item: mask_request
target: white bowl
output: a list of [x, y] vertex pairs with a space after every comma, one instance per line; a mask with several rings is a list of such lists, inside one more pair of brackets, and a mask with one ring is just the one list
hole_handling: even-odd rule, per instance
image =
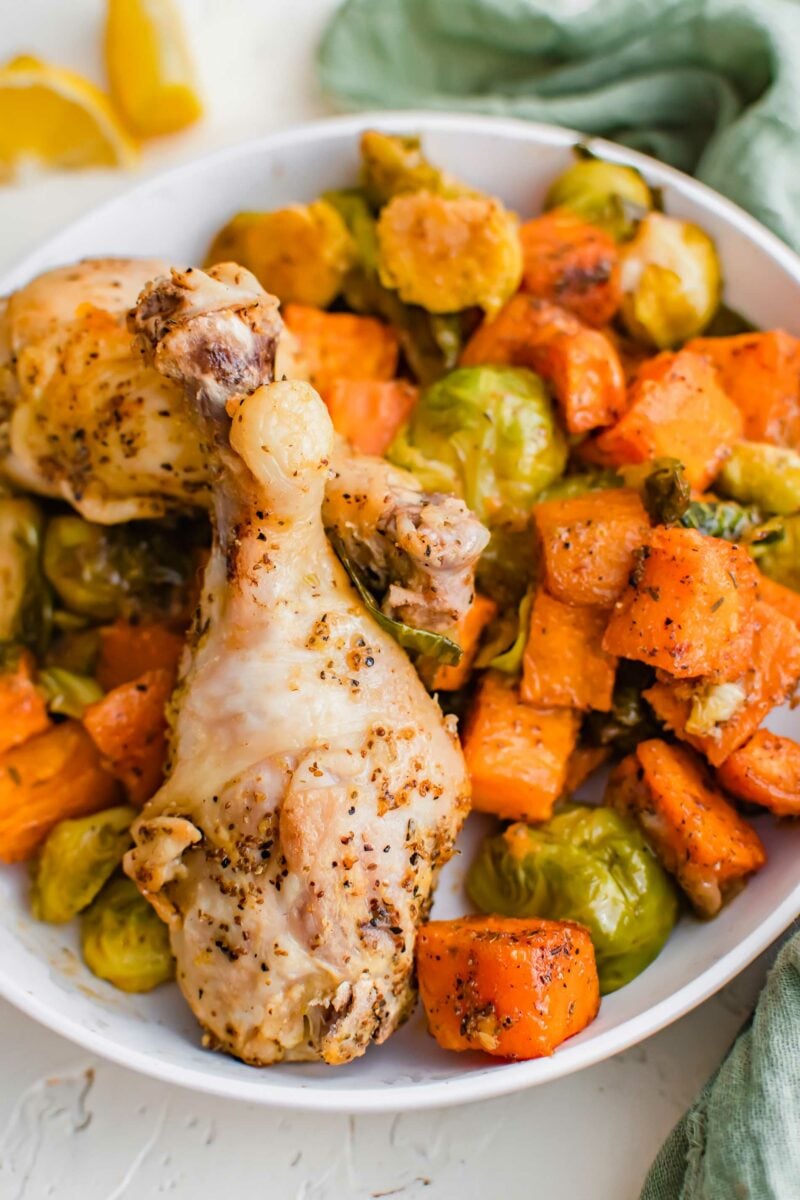
[[[725, 984], [776, 938], [800, 910], [800, 825], [779, 827], [767, 817], [755, 821], [769, 851], [769, 864], [713, 923], [683, 919], [660, 957], [631, 984], [604, 1000], [598, 1020], [549, 1058], [515, 1065], [441, 1051], [426, 1032], [420, 1012], [390, 1042], [345, 1068], [292, 1064], [258, 1070], [201, 1048], [197, 1025], [174, 986], [146, 996], [126, 996], [92, 977], [80, 962], [74, 930], [38, 924], [29, 914], [25, 870], [0, 869], [0, 993], [36, 1020], [89, 1049], [127, 1067], [198, 1090], [284, 1107], [337, 1111], [392, 1111], [440, 1106], [504, 1094], [556, 1078], [595, 1063], [639, 1041], [681, 1016]], [[324, 189], [352, 183], [357, 169], [357, 134], [366, 127], [422, 133], [429, 157], [458, 176], [500, 197], [523, 216], [539, 213], [548, 181], [569, 163], [576, 135], [559, 128], [501, 119], [407, 113], [379, 114], [325, 121], [222, 151], [153, 179], [80, 220], [39, 249], [0, 282], [1, 295], [49, 267], [93, 255], [143, 255], [165, 257], [181, 265], [200, 262], [212, 235], [233, 212], [313, 199]], [[664, 165], [610, 143], [592, 139], [592, 148], [606, 157], [637, 166], [651, 183], [662, 187], [668, 212], [697, 221], [716, 239], [725, 271], [727, 302], [763, 326], [784, 326], [800, 333], [800, 259], [744, 212], [703, 186]], [[461, 841], [463, 852], [444, 871], [434, 911], [440, 917], [467, 911], [460, 882], [484, 822], [473, 816]], [[785, 710], [775, 716], [774, 727], [788, 733], [797, 723]]]

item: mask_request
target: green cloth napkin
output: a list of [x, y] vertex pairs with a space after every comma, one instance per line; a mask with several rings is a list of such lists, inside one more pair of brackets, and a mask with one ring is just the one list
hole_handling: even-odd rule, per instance
[[424, 108], [509, 115], [568, 126], [590, 134], [603, 134], [685, 169], [750, 211], [793, 246], [800, 250], [800, 5], [797, 0], [346, 0], [330, 22], [319, 51], [319, 71], [324, 88], [352, 108]]
[[800, 980], [800, 933], [782, 947], [759, 999], [753, 1019], [738, 1038], [724, 1062], [668, 1138], [651, 1169], [640, 1200], [798, 1200], [800, 1196]]

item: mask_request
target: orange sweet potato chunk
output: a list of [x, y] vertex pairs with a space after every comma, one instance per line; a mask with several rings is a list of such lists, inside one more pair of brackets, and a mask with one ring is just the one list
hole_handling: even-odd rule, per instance
[[496, 317], [483, 323], [469, 341], [462, 354], [461, 365], [508, 364], [528, 367], [550, 382], [568, 431], [581, 433], [613, 423], [625, 409], [625, 381], [618, 354], [607, 337], [586, 325], [565, 309], [521, 292], [512, 298]]
[[760, 573], [758, 580], [758, 593], [761, 600], [785, 615], [800, 628], [800, 594]]
[[505, 819], [539, 821], [549, 819], [556, 801], [563, 791], [569, 758], [576, 744], [580, 718], [578, 713], [569, 709], [542, 710], [523, 703], [514, 682], [499, 672], [487, 672], [479, 685], [464, 732], [463, 749], [472, 784], [472, 800], [474, 809], [495, 814]]
[[738, 799], [763, 806], [779, 816], [800, 816], [800, 744], [791, 739], [777, 735], [766, 729], [760, 729], [742, 746], [731, 754], [717, 770], [717, 778], [723, 788]]
[[742, 437], [743, 420], [739, 409], [721, 388], [715, 370], [702, 355], [685, 350], [674, 353], [663, 353], [642, 364], [630, 389], [627, 410], [618, 422], [595, 438], [590, 457], [609, 465], [633, 464], [664, 456], [677, 458], [683, 463], [687, 479], [693, 487], [701, 490], [707, 487], [718, 473], [733, 444]]
[[653, 532], [611, 617], [603, 643], [606, 650], [618, 656], [641, 661], [679, 678], [720, 674], [721, 678], [734, 678], [743, 670], [751, 651], [753, 635], [753, 615], [759, 576], [746, 550], [720, 539], [705, 536], [696, 530], [658, 527]]
[[561, 500], [557, 499], [541, 502], [534, 507], [533, 516], [541, 547], [546, 588], [553, 596], [566, 604], [611, 607], [626, 585], [634, 564], [634, 552], [647, 541], [650, 534], [650, 521], [637, 493], [627, 489], [609, 489]]
[[78, 722], [70, 720], [51, 727], [0, 755], [0, 861], [10, 863], [30, 858], [53, 827], [62, 820], [84, 816], [113, 805], [118, 798], [118, 784], [102, 766], [98, 752], [90, 737]]
[[131, 804], [141, 805], [153, 795], [162, 781], [167, 752], [165, 708], [174, 684], [173, 672], [164, 669], [146, 672], [133, 681], [120, 685], [86, 710], [82, 721], [102, 755], [105, 766], [124, 786]]
[[571, 756], [567, 768], [567, 776], [564, 790], [567, 797], [571, 795], [611, 758], [611, 748], [604, 746], [578, 745]]
[[420, 993], [431, 1033], [444, 1049], [482, 1051], [494, 1056], [521, 1060], [550, 1055], [565, 1040], [581, 1031], [595, 1018], [601, 1000], [594, 951], [587, 929], [572, 922], [540, 919], [485, 916], [430, 922], [420, 928], [417, 940], [417, 969]]
[[713, 916], [750, 873], [764, 865], [766, 854], [758, 835], [714, 786], [703, 761], [688, 748], [653, 739], [642, 743], [611, 772], [605, 802], [636, 819], [665, 867], [674, 875], [698, 912], [704, 916]]
[[529, 633], [524, 652], [521, 697], [524, 702], [545, 708], [566, 707], [575, 709], [609, 711], [611, 706], [617, 659], [602, 649], [602, 640], [608, 620], [607, 610], [586, 606], [581, 607], [564, 604], [539, 588], [530, 615]]
[[479, 646], [483, 631], [494, 618], [497, 612], [497, 606], [494, 601], [480, 594], [476, 594], [470, 607], [464, 615], [456, 629], [450, 631], [450, 635], [462, 649], [462, 657], [456, 665], [439, 665], [434, 672], [431, 684], [431, 691], [453, 691], [463, 687], [468, 681]]
[[418, 399], [418, 389], [405, 380], [358, 380], [348, 379], [336, 379], [325, 389], [325, 400], [335, 429], [364, 454], [383, 455], [399, 430], [406, 422]]
[[695, 339], [687, 344], [687, 349], [699, 354], [716, 367], [723, 389], [739, 408], [744, 420], [744, 436], [750, 440], [770, 442], [800, 450], [800, 340], [780, 329], [725, 337]]
[[99, 684], [107, 691], [134, 680], [145, 672], [164, 669], [176, 674], [185, 639], [183, 635], [161, 623], [132, 623], [121, 619], [113, 624], [102, 628], [100, 632], [100, 653], [96, 673]]
[[307, 378], [325, 400], [331, 387], [338, 379], [390, 381], [396, 376], [399, 353], [398, 336], [389, 326], [375, 318], [347, 313], [333, 313], [297, 304], [287, 304], [282, 310], [284, 322], [296, 339], [298, 364], [302, 371], [302, 377]]
[[523, 253], [523, 275], [522, 290], [567, 309], [589, 325], [601, 326], [612, 320], [620, 306], [622, 294], [620, 277], [618, 245], [608, 233], [564, 209], [555, 209], [521, 225], [519, 232]]
[[50, 723], [44, 698], [34, 684], [34, 658], [27, 652], [21, 654], [15, 668], [0, 673], [0, 753], [26, 741], [31, 737], [46, 730]]
[[660, 720], [678, 737], [702, 752], [713, 766], [719, 766], [734, 751], [750, 738], [770, 711], [787, 700], [792, 694], [800, 677], [800, 631], [788, 617], [762, 602], [754, 606], [754, 631], [751, 651], [743, 667], [739, 681], [745, 689], [745, 698], [741, 707], [726, 721], [716, 726], [713, 732], [705, 735], [689, 734], [685, 727], [690, 716], [695, 682], [688, 684], [679, 681], [657, 682], [643, 694]]

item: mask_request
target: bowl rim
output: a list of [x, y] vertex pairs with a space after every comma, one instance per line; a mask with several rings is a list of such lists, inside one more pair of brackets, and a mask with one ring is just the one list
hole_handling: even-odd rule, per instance
[[[320, 1088], [301, 1076], [295, 1084], [271, 1084], [268, 1071], [242, 1067], [242, 1078], [228, 1078], [199, 1068], [176, 1066], [142, 1050], [124, 1048], [110, 1036], [91, 1030], [38, 999], [32, 990], [0, 971], [0, 996], [50, 1030], [116, 1064], [193, 1091], [295, 1110], [346, 1113], [381, 1113], [438, 1108], [510, 1094], [591, 1067], [658, 1032], [713, 995], [765, 950], [800, 914], [800, 879], [761, 925], [689, 983], [613, 1029], [581, 1042], [568, 1042], [549, 1058], [516, 1063], [499, 1063], [448, 1079], [352, 1088]], [[150, 176], [70, 222], [2, 274], [0, 296], [16, 289], [42, 269], [52, 250], [61, 240], [84, 230], [98, 218], [193, 171], [213, 164], [221, 167], [247, 154], [261, 155], [359, 133], [369, 127], [426, 133], [484, 131], [503, 139], [565, 148], [580, 142], [610, 160], [639, 168], [648, 179], [693, 199], [748, 238], [800, 286], [800, 256], [743, 209], [704, 184], [651, 157], [602, 138], [584, 135], [568, 128], [514, 118], [412, 109], [363, 112], [324, 118], [217, 149]]]

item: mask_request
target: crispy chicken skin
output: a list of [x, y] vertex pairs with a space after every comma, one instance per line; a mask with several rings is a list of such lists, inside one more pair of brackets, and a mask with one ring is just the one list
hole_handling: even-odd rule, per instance
[[308, 383], [271, 381], [271, 356], [280, 327], [274, 305], [247, 272], [229, 265], [162, 276], [145, 288], [129, 322], [148, 364], [184, 387], [200, 447], [212, 466], [214, 543], [173, 706], [171, 764], [167, 780], [137, 821], [125, 868], [169, 926], [181, 989], [205, 1030], [205, 1042], [259, 1066], [285, 1059], [346, 1063], [391, 1034], [413, 1005], [412, 963], [416, 927], [428, 912], [437, 871], [450, 854], [468, 805], [468, 780], [454, 729], [425, 691], [407, 657], [367, 614], [329, 544], [320, 516], [334, 439], [327, 409]]
[[[125, 317], [145, 283], [169, 269], [160, 260], [95, 259], [49, 271], [12, 295], [0, 313], [0, 472], [29, 490], [66, 499], [91, 521], [111, 523], [161, 515], [172, 507], [210, 505], [208, 464], [186, 409], [180, 382], [160, 372], [135, 351]], [[333, 453], [324, 514], [327, 525], [355, 561], [367, 568], [385, 596], [386, 613], [432, 631], [456, 624], [471, 602], [475, 565], [489, 535], [459, 499], [424, 494], [411, 475], [379, 459], [358, 455], [340, 439]], [[278, 330], [276, 377], [297, 375], [289, 334]], [[254, 279], [251, 287], [266, 296]]]

